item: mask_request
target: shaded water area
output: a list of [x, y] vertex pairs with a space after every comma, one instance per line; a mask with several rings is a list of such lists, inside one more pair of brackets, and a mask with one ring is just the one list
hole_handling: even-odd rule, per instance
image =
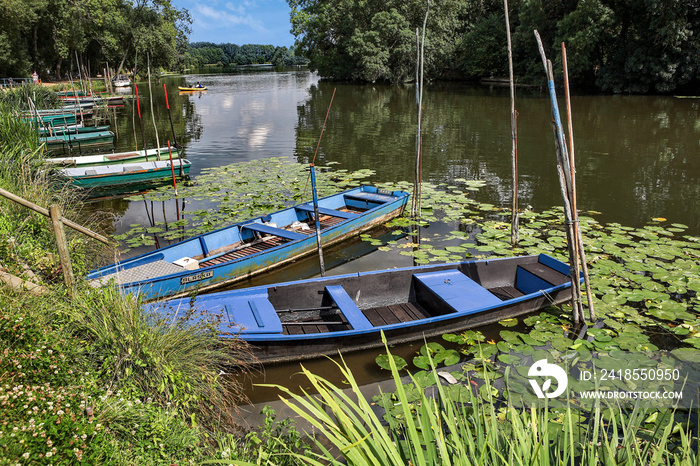
[[[325, 82], [307, 71], [260, 71], [247, 73], [195, 75], [163, 78], [153, 85], [153, 106], [161, 144], [173, 139], [162, 84], [167, 85], [175, 135], [192, 164], [191, 176], [195, 183], [204, 170], [233, 163], [275, 157], [287, 157], [305, 165], [312, 159], [334, 89], [336, 93], [315, 164], [353, 171], [371, 168], [375, 173], [365, 180], [370, 183], [412, 181], [415, 155], [416, 104], [414, 86], [361, 85]], [[658, 217], [687, 225], [687, 234], [700, 235], [700, 120], [700, 99], [650, 96], [572, 96], [579, 204], [580, 210], [601, 212], [593, 216], [601, 223], [615, 222], [637, 228]], [[423, 179], [447, 187], [458, 179], [481, 180], [486, 184], [472, 195], [480, 202], [508, 208], [511, 203], [511, 142], [509, 89], [452, 83], [428, 84], [424, 96]], [[549, 96], [537, 89], [517, 89], [520, 206], [542, 211], [561, 204], [555, 161]], [[174, 220], [179, 216], [201, 208], [215, 208], [204, 198], [159, 203], [115, 199], [93, 202], [89, 209], [113, 214], [106, 232], [119, 235], [134, 226]], [[326, 264], [332, 274], [412, 265], [412, 258], [359, 242], [327, 251]], [[112, 125], [117, 134], [116, 151], [141, 147], [141, 133], [131, 100], [114, 112]], [[292, 280], [317, 275], [317, 261], [312, 258], [244, 283], [240, 286]], [[138, 83], [145, 136], [149, 147], [156, 146], [147, 83]], [[263, 381], [284, 383], [299, 367], [288, 367], [263, 373]], [[352, 364], [372, 377], [374, 354], [361, 354]], [[464, 226], [454, 222], [429, 226], [427, 233], [444, 235]], [[203, 93], [179, 93], [176, 86], [199, 81], [208, 88]], [[127, 251], [125, 258], [153, 247], [144, 246]], [[374, 232], [380, 240], [386, 232]], [[169, 243], [161, 239], [159, 247]]]

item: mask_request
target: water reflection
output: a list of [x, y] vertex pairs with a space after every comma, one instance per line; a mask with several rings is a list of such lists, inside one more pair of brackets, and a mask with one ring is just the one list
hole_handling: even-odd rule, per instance
[[[335, 161], [339, 168], [351, 170], [370, 168], [377, 172], [370, 182], [412, 180], [416, 135], [415, 93], [413, 86], [360, 85], [320, 81], [316, 75], [303, 71], [198, 75], [164, 78], [153, 86], [155, 119], [161, 143], [174, 138], [185, 147], [185, 156], [193, 162], [191, 176], [195, 179], [203, 170], [235, 162], [278, 156], [292, 156], [304, 164], [312, 158], [334, 88], [336, 93], [316, 162], [320, 165]], [[667, 97], [607, 96], [572, 96], [580, 209], [603, 212], [598, 220], [640, 227], [656, 216], [689, 225], [691, 235], [700, 233], [700, 206], [695, 202], [700, 192], [700, 100]], [[457, 83], [429, 84], [424, 95], [423, 179], [451, 186], [455, 178], [481, 179], [487, 183], [476, 195], [478, 200], [500, 206], [510, 206], [511, 184], [509, 91], [505, 88], [475, 87]], [[549, 97], [537, 90], [517, 90], [520, 203], [541, 211], [562, 203], [556, 174]], [[129, 150], [142, 143], [132, 100], [116, 111], [112, 124], [118, 134], [116, 151]], [[156, 142], [150, 115], [148, 85], [140, 86], [146, 140]], [[177, 85], [196, 80], [209, 88], [206, 93], [178, 95]], [[135, 205], [128, 208], [129, 221], [120, 225], [148, 222], [142, 208]], [[175, 135], [171, 132], [162, 84], [167, 84]]]

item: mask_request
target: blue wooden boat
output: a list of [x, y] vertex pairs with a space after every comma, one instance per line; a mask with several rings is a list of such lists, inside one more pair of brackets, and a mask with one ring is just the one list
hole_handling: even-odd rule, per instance
[[[126, 293], [140, 293], [148, 300], [171, 296], [183, 296], [195, 290], [199, 292], [209, 291], [285, 264], [317, 250], [312, 201], [267, 215], [242, 222], [211, 232], [114, 264], [91, 271], [86, 278], [96, 285], [103, 285], [112, 280]], [[409, 194], [402, 191], [384, 191], [371, 186], [363, 186], [318, 200], [322, 244], [329, 245], [344, 240], [400, 215], [405, 207]]]
[[287, 362], [382, 346], [380, 332], [384, 333], [390, 345], [452, 333], [529, 313], [571, 299], [570, 269], [568, 265], [542, 253], [538, 256], [526, 256], [366, 272], [254, 287], [177, 299], [146, 305], [147, 310], [186, 320], [210, 319], [219, 329], [221, 338], [240, 338], [252, 345], [254, 356], [261, 362]]

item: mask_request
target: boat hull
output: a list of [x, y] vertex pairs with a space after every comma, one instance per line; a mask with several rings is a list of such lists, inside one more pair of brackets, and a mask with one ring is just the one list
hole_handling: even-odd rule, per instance
[[82, 167], [91, 166], [111, 165], [140, 162], [153, 162], [161, 160], [169, 160], [171, 152], [173, 159], [178, 158], [178, 151], [173, 148], [169, 154], [167, 147], [159, 149], [150, 149], [144, 152], [143, 150], [139, 151], [116, 153], [91, 155], [72, 157], [53, 157], [46, 159], [47, 162], [62, 166]]
[[552, 305], [560, 304], [571, 298], [571, 283], [568, 265], [543, 254], [538, 256], [528, 256], [367, 272], [262, 286], [198, 296], [193, 299], [178, 299], [147, 305], [149, 311], [190, 319], [218, 319], [221, 338], [241, 338], [251, 345], [256, 359], [266, 363], [289, 362], [381, 347], [383, 334], [389, 344], [405, 343], [462, 331], [530, 313]]
[[[101, 284], [114, 277], [124, 293], [141, 294], [145, 300], [153, 300], [168, 296], [184, 296], [193, 291], [206, 292], [243, 280], [289, 263], [297, 259], [314, 253], [317, 249], [316, 236], [312, 234], [304, 235], [287, 232], [293, 239], [249, 255], [215, 263], [217, 254], [202, 253], [202, 249], [212, 252], [234, 242], [230, 239], [244, 234], [243, 230], [252, 225], [264, 229], [264, 223], [281, 219], [294, 220], [303, 214], [297, 211], [298, 205], [266, 216], [240, 223], [193, 238], [129, 260], [90, 272], [87, 278]], [[371, 187], [361, 187], [319, 200], [319, 204], [330, 206], [347, 196], [359, 194], [382, 197], [385, 201], [372, 207], [361, 214], [354, 215], [320, 231], [323, 246], [338, 243], [388, 221], [402, 213], [408, 198], [408, 193], [397, 191], [390, 194], [378, 194], [378, 189]], [[149, 278], [132, 280], [123, 277], [141, 265], [159, 264], [169, 268], [179, 258], [196, 258], [204, 264], [212, 264], [190, 270], [184, 270], [162, 275], [157, 270]], [[300, 205], [308, 207], [308, 203]]]
[[[144, 183], [172, 177], [172, 170], [168, 161], [159, 162], [143, 162], [139, 165], [130, 163], [124, 164], [60, 169], [61, 174], [68, 179], [70, 183], [79, 188], [91, 188], [118, 185], [127, 185]], [[180, 163], [185, 176], [189, 173], [191, 163], [186, 159], [174, 159], [173, 164], [176, 176], [181, 172]]]

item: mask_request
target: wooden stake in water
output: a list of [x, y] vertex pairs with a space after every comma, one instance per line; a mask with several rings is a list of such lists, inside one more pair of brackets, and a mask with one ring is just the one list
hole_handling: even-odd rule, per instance
[[534, 32], [543, 62], [548, 83], [552, 108], [553, 128], [555, 139], [555, 149], [557, 157], [557, 169], [560, 181], [560, 187], [564, 204], [564, 209], [567, 237], [569, 249], [569, 260], [571, 269], [572, 289], [572, 300], [573, 322], [577, 326], [584, 318], [581, 302], [579, 259], [576, 253], [577, 246], [572, 210], [572, 201], [573, 195], [571, 173], [567, 148], [558, 105], [551, 61], [547, 60], [539, 34], [536, 30]]
[[148, 80], [150, 99], [149, 98], [151, 111], [153, 126], [154, 124], [155, 139], [156, 137], [157, 156], [158, 160], [161, 160], [159, 137], [158, 133], [158, 129], [156, 124], [153, 106], [153, 95], [151, 83], [150, 58], [150, 52], [147, 55], [147, 66]]
[[423, 112], [422, 101], [423, 97], [424, 55], [425, 34], [430, 5], [430, 1], [428, 0], [426, 12], [424, 19], [420, 55], [420, 79], [418, 96], [417, 107], [418, 115], [416, 141], [416, 156], [414, 178], [414, 184], [411, 215], [415, 218], [420, 215], [420, 199], [421, 195], [422, 171], [422, 122]]
[[138, 88], [136, 83], [134, 83], [135, 92], [136, 96], [136, 100], [138, 113], [139, 122], [142, 135], [142, 141], [143, 145], [144, 155], [146, 154], [146, 143], [143, 123], [142, 121], [140, 108], [139, 97]]
[[310, 166], [310, 172], [312, 188], [313, 202], [314, 208], [315, 226], [318, 250], [320, 269], [320, 273], [322, 277], [325, 276], [325, 268], [322, 248], [321, 235], [321, 230], [319, 217], [318, 204], [314, 164], [312, 163]]
[[515, 246], [519, 240], [518, 197], [518, 175], [517, 152], [517, 119], [515, 107], [515, 93], [511, 36], [509, 20], [508, 1], [504, 0], [505, 19], [506, 21], [508, 53], [510, 84], [511, 112], [512, 152], [511, 150], [513, 187], [512, 202], [511, 237], [511, 244]]
[[168, 139], [167, 143], [170, 161], [171, 170], [174, 188], [175, 195], [177, 196], [177, 187], [174, 169], [170, 142]]
[[183, 171], [182, 158], [180, 150], [177, 143], [171, 113], [169, 105], [168, 97], [167, 92], [167, 88], [165, 83], [163, 83], [164, 92], [165, 96], [166, 106], [168, 113], [170, 123], [173, 139], [173, 144], [178, 152], [178, 159], [180, 159], [180, 176], [183, 177], [184, 175]]
[[581, 268], [583, 272], [589, 310], [589, 314], [591, 321], [595, 321], [595, 313], [585, 252], [582, 233], [578, 216], [575, 169], [575, 159], [572, 118], [571, 104], [568, 74], [568, 67], [565, 43], [562, 41], [562, 52], [567, 109], [567, 118], [569, 137], [569, 156], [572, 197], [572, 209], [576, 249], [577, 257], [580, 258]]

